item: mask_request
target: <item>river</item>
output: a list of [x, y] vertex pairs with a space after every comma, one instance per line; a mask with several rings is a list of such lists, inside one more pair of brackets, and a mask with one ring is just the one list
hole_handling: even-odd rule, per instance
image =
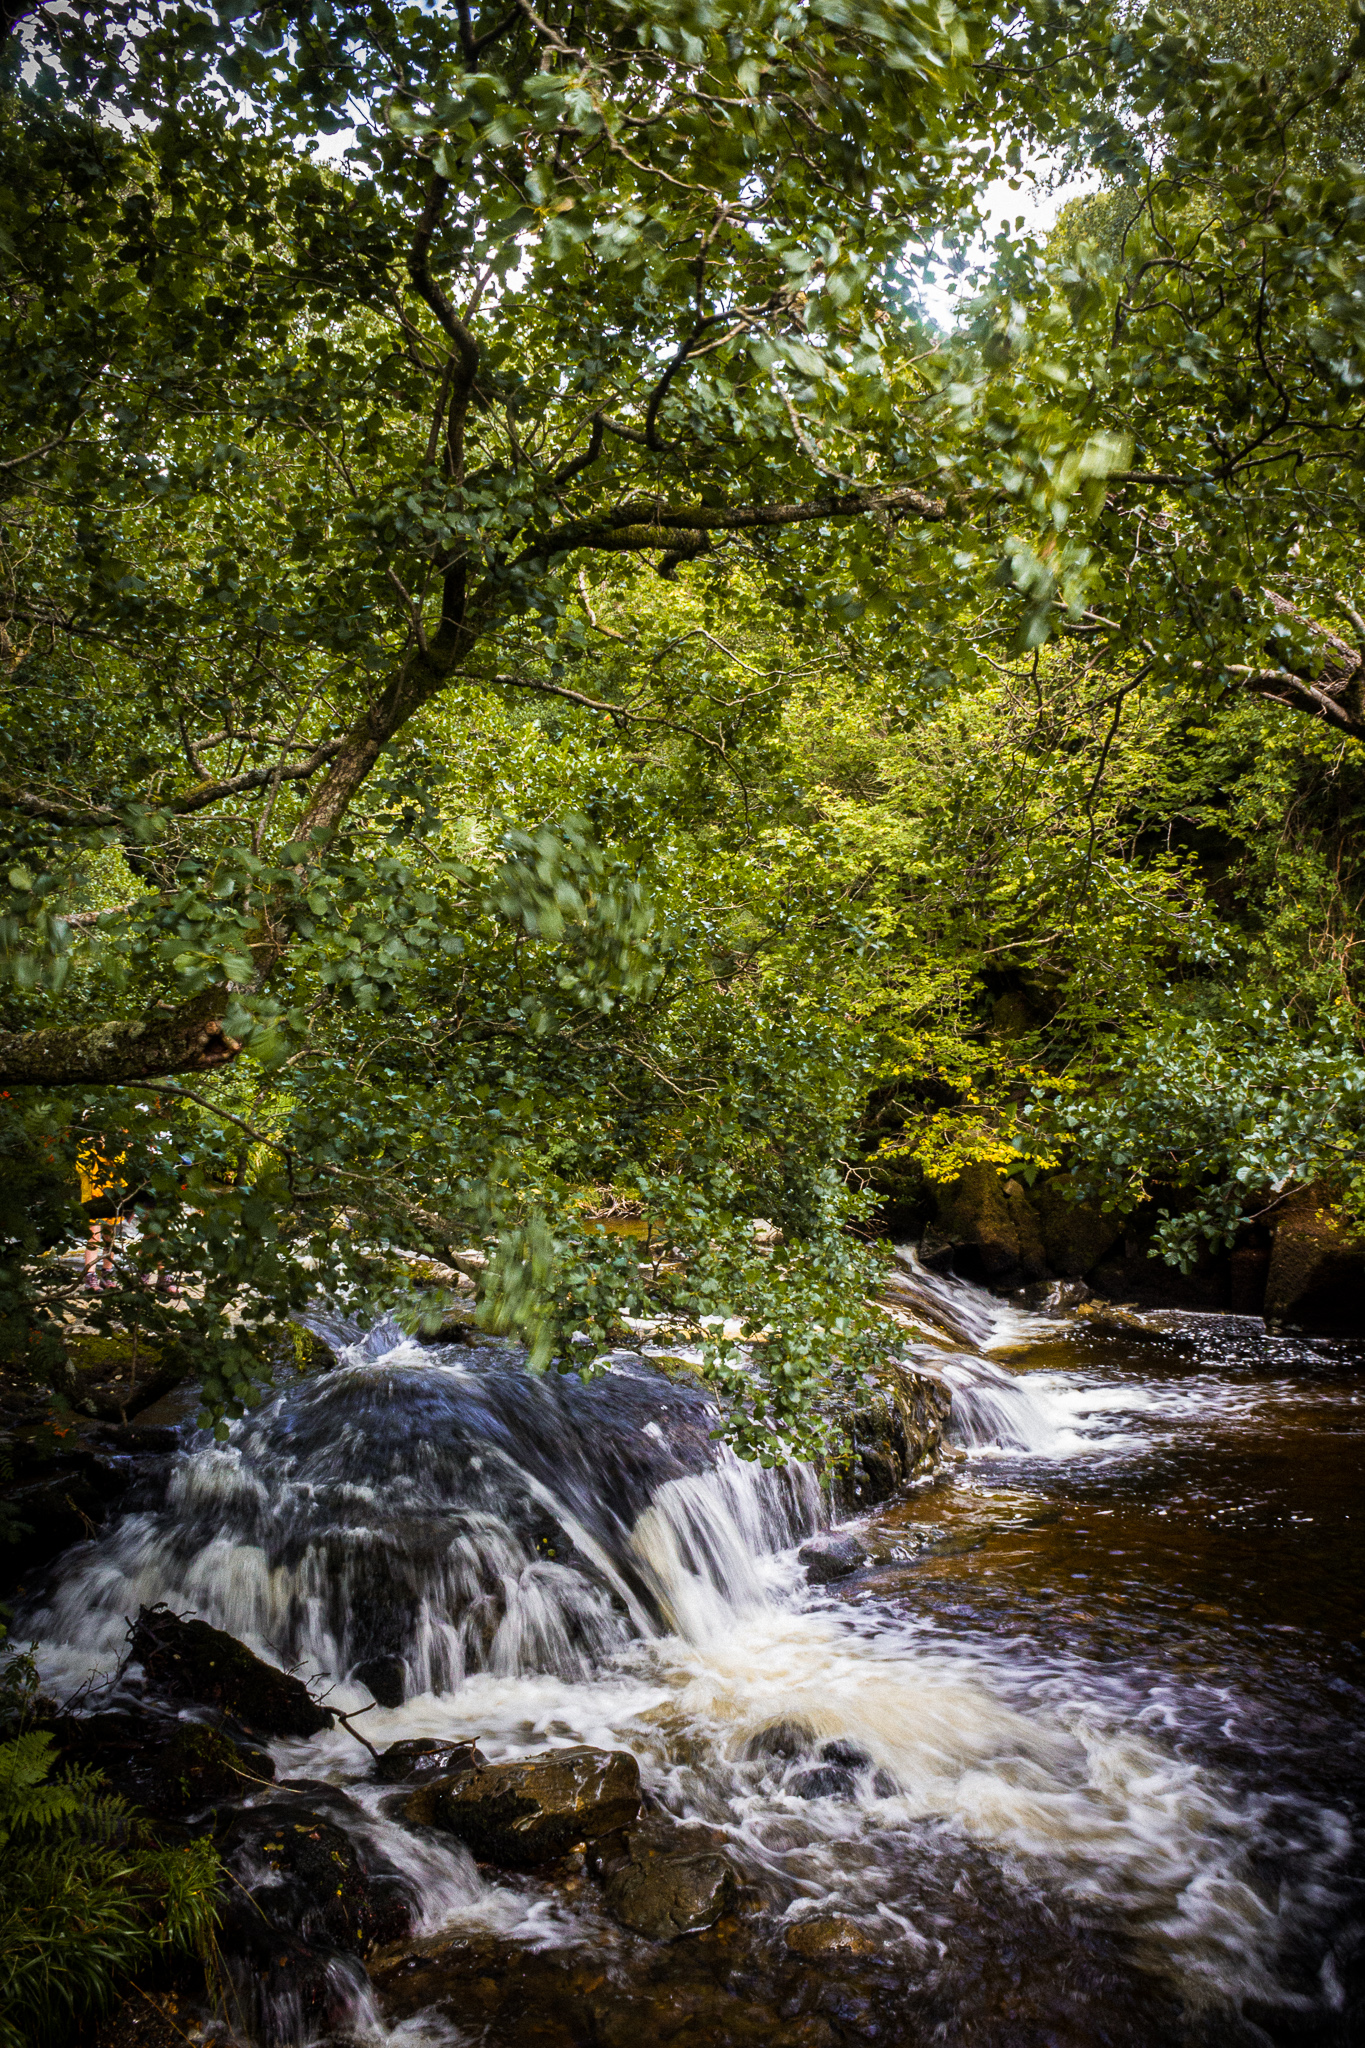
[[[155, 1598], [196, 1611], [306, 1672], [399, 1670], [408, 1697], [360, 1724], [377, 1748], [406, 1736], [474, 1736], [491, 1759], [577, 1742], [634, 1751], [655, 1800], [721, 1834], [748, 1885], [745, 1935], [674, 1943], [668, 1968], [606, 1923], [590, 1880], [498, 1876], [446, 1841], [399, 1827], [365, 1753], [343, 1728], [275, 1748], [281, 1773], [352, 1794], [369, 1835], [421, 1893], [424, 1930], [494, 1943], [492, 1975], [522, 1969], [521, 2004], [378, 2003], [357, 1973], [342, 2038], [448, 2048], [477, 2043], [663, 2041], [947, 2044], [947, 2048], [1342, 2048], [1361, 2039], [1365, 1624], [1362, 1577], [1365, 1345], [1269, 1335], [1255, 1319], [1164, 1313], [1123, 1322], [1020, 1315], [965, 1285], [912, 1273], [902, 1287], [957, 1338], [910, 1353], [954, 1385], [953, 1447], [942, 1470], [850, 1525], [869, 1552], [865, 1567], [822, 1589], [807, 1584], [795, 1550], [820, 1517], [814, 1480], [715, 1460], [698, 1396], [630, 1363], [594, 1384], [529, 1381], [506, 1349], [431, 1352], [371, 1339], [345, 1368], [287, 1391], [217, 1445], [181, 1457], [167, 1499], [69, 1555], [36, 1615], [49, 1683], [64, 1690], [117, 1663], [127, 1614]], [[618, 2021], [574, 2021], [569, 1968], [586, 1956], [616, 1988]], [[862, 1931], [852, 1950], [793, 1969], [793, 1931], [834, 1917]], [[367, 1705], [365, 1686], [342, 1682], [333, 1703]], [[259, 2026], [288, 2040], [290, 2016], [276, 2009]]]

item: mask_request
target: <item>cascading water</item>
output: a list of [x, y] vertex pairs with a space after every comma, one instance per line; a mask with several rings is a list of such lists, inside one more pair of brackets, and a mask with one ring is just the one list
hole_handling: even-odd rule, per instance
[[657, 1634], [706, 1595], [732, 1601], [756, 1580], [756, 1559], [814, 1527], [819, 1497], [808, 1473], [766, 1473], [717, 1453], [705, 1396], [631, 1360], [585, 1386], [575, 1377], [532, 1378], [506, 1348], [436, 1355], [396, 1334], [388, 1349], [294, 1389], [235, 1427], [228, 1444], [201, 1446], [177, 1465], [164, 1508], [126, 1519], [61, 1578], [38, 1622], [45, 1636], [87, 1657], [118, 1655], [128, 1614], [161, 1600], [193, 1610], [277, 1660], [338, 1678], [385, 1672], [384, 1691], [449, 1693], [472, 1672], [545, 1672], [581, 1679], [634, 1636]]
[[[896, 1306], [946, 1342], [911, 1339], [906, 1355], [953, 1388], [953, 1434], [966, 1463], [860, 1522], [870, 1569], [823, 1592], [806, 1585], [793, 1549], [820, 1521], [820, 1493], [809, 1471], [765, 1473], [716, 1448], [705, 1395], [624, 1354], [601, 1380], [528, 1376], [507, 1346], [431, 1352], [390, 1332], [334, 1371], [286, 1390], [217, 1445], [201, 1441], [178, 1459], [166, 1500], [69, 1555], [32, 1615], [50, 1682], [71, 1685], [118, 1662], [129, 1614], [160, 1599], [225, 1627], [276, 1661], [337, 1680], [334, 1703], [366, 1707], [369, 1740], [475, 1736], [492, 1759], [578, 1742], [633, 1750], [654, 1799], [721, 1832], [780, 1926], [836, 1911], [867, 1929], [925, 2011], [953, 2010], [922, 2037], [999, 2044], [1058, 2039], [1070, 1942], [1110, 1944], [1106, 1998], [1125, 1969], [1175, 1988], [1176, 2004], [1120, 2034], [1075, 2033], [1152, 2047], [1280, 2038], [1229, 2029], [1247, 2001], [1302, 2015], [1332, 2008], [1329, 1994], [1286, 1985], [1281, 1959], [1323, 1900], [1336, 1899], [1348, 1825], [1329, 1798], [1283, 1810], [1185, 1732], [1195, 1721], [1186, 1695], [1037, 1635], [1050, 1587], [1001, 1635], [960, 1601], [965, 1571], [996, 1572], [979, 1555], [1019, 1558], [1020, 1530], [1045, 1552], [1055, 1511], [1036, 1489], [1042, 1473], [1135, 1471], [1158, 1434], [1209, 1408], [1211, 1375], [1145, 1381], [1081, 1359], [1060, 1317], [1028, 1316], [902, 1256]], [[348, 1788], [388, 1861], [412, 1879], [428, 1929], [481, 1927], [540, 1949], [601, 1941], [591, 1902], [480, 1875], [460, 1848], [395, 1826], [354, 1742], [343, 1729], [276, 1747], [282, 1769]], [[1039, 2032], [971, 2031], [973, 2003], [998, 1976], [1012, 1943], [1040, 1959]], [[381, 2038], [379, 2017], [359, 1995], [354, 2026]], [[1011, 1373], [997, 1357], [1023, 1347], [1028, 1371]]]

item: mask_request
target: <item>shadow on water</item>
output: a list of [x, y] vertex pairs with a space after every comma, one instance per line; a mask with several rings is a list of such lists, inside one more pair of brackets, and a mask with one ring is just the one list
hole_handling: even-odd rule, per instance
[[[341, 1702], [400, 1695], [366, 1719], [371, 1740], [474, 1735], [493, 1758], [581, 1741], [634, 1751], [654, 1802], [720, 1830], [751, 1889], [750, 1931], [654, 1948], [611, 1927], [591, 1886], [477, 1871], [462, 1851], [397, 1827], [343, 1730], [276, 1747], [282, 1769], [347, 1788], [425, 1901], [426, 1927], [504, 1943], [499, 1969], [561, 2001], [580, 1956], [618, 1985], [639, 2039], [939, 2042], [964, 2047], [1345, 2048], [1359, 2038], [1362, 1599], [1363, 1346], [1273, 1338], [1247, 1319], [1166, 1315], [1129, 1328], [1019, 1314], [972, 1288], [920, 1274], [905, 1260], [895, 1299], [930, 1332], [908, 1355], [953, 1386], [956, 1449], [943, 1471], [860, 1522], [867, 1567], [823, 1592], [806, 1587], [793, 1548], [819, 1519], [819, 1493], [808, 1471], [765, 1474], [716, 1450], [704, 1396], [625, 1355], [603, 1380], [531, 1379], [506, 1346], [433, 1353], [383, 1337], [337, 1372], [287, 1391], [217, 1445], [200, 1442], [179, 1461], [166, 1505], [69, 1554], [36, 1617], [54, 1683], [116, 1662], [128, 1612], [158, 1598], [201, 1613], [277, 1657], [337, 1676]], [[711, 1987], [749, 1982], [780, 2018], [765, 2032], [698, 2031]], [[796, 1965], [787, 1935], [834, 1913], [864, 1931], [863, 1947], [840, 1963]], [[448, 2012], [404, 2015], [399, 2035], [361, 1997], [354, 2024], [365, 2039], [452, 2040]], [[529, 1992], [482, 2040], [558, 2040]], [[582, 2038], [609, 2048], [618, 2035], [600, 2018]]]

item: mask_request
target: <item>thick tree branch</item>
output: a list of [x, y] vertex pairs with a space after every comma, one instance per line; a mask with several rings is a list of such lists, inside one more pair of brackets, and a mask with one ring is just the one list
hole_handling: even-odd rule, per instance
[[[339, 739], [322, 743], [305, 761], [268, 768], [255, 769], [221, 781], [208, 783], [182, 797], [161, 800], [145, 799], [146, 807], [178, 816], [193, 814], [227, 798], [283, 781], [306, 780], [341, 752], [346, 741]], [[0, 797], [0, 806], [50, 823], [80, 827], [119, 824], [126, 813], [106, 806], [94, 806], [84, 809], [60, 803], [26, 792]]]
[[685, 508], [658, 507], [637, 501], [619, 508], [602, 520], [567, 523], [530, 542], [514, 567], [586, 547], [598, 551], [662, 550], [693, 552], [705, 547], [708, 534], [773, 529], [793, 524], [854, 518], [878, 512], [909, 512], [927, 521], [942, 521], [952, 516], [949, 502], [908, 485], [879, 490], [861, 490], [794, 503], [722, 507], [701, 505]]
[[148, 1080], [161, 1074], [213, 1071], [230, 1063], [241, 1049], [240, 1042], [225, 1035], [220, 1013], [226, 1005], [226, 991], [216, 987], [173, 1011], [154, 1013], [146, 1018], [0, 1034], [0, 1081], [3, 1085], [76, 1086]]

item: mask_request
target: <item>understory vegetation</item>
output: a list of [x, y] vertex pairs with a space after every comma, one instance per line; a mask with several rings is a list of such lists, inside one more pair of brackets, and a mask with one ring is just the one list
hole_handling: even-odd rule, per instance
[[[15, 1370], [62, 1395], [77, 1297], [86, 1330], [195, 1377], [220, 1432], [295, 1351], [295, 1318], [317, 1297], [423, 1326], [433, 1269], [473, 1278], [481, 1327], [524, 1337], [534, 1365], [590, 1368], [642, 1318], [699, 1350], [737, 1447], [768, 1459], [826, 1443], [824, 1391], [868, 1372], [894, 1336], [869, 1300], [880, 1230], [980, 1162], [1125, 1212], [1159, 1195], [1162, 1249], [1184, 1264], [1305, 1183], [1362, 1197], [1358, 824], [1365, 787], [1365, 596], [1359, 585], [1365, 315], [1359, 8], [1176, 15], [1039, 1], [1025, 8], [621, 2], [552, 23], [535, 13], [43, 8], [15, 19], [0, 117], [4, 512], [4, 1028], [0, 1035], [4, 1345]], [[1046, 236], [984, 214], [1042, 167], [1095, 182]], [[107, 1291], [63, 1258], [118, 1209], [130, 1218]]]
[[31, 1656], [5, 1651], [0, 1633], [0, 2042], [7, 2048], [70, 2041], [80, 2020], [107, 2009], [137, 1973], [165, 1957], [189, 1952], [212, 1972], [219, 1868], [211, 1837], [199, 1835], [172, 1847], [157, 1841], [149, 1825], [90, 1768], [57, 1765], [53, 1735], [31, 1723], [38, 1709], [37, 1680]]

